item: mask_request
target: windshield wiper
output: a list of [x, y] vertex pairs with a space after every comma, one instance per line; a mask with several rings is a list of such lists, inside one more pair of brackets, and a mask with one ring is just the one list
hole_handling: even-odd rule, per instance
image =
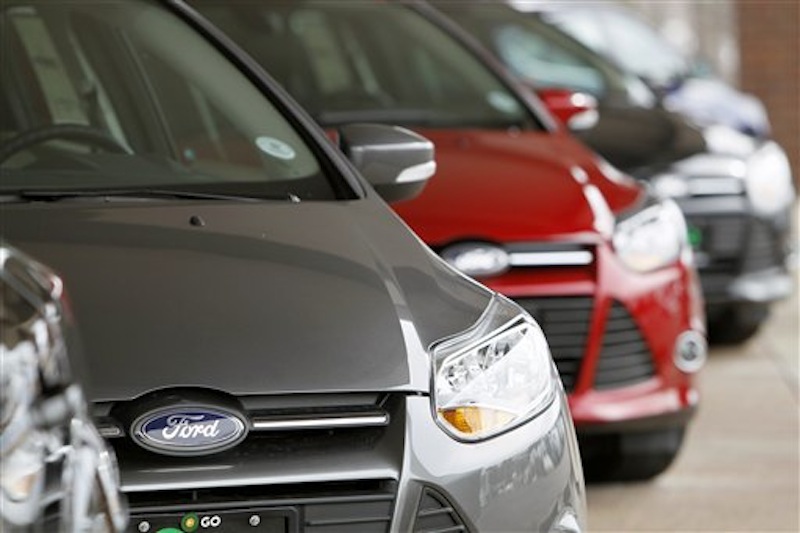
[[93, 190], [26, 190], [16, 191], [7, 196], [3, 194], [1, 197], [12, 198], [18, 200], [41, 201], [55, 201], [78, 198], [116, 198], [120, 197], [135, 198], [163, 198], [201, 200], [210, 200], [248, 202], [261, 202], [265, 200], [281, 200], [296, 203], [301, 200], [295, 195], [290, 194], [280, 197], [247, 196], [235, 195], [227, 195], [179, 190], [142, 188], [144, 189], [115, 189]]

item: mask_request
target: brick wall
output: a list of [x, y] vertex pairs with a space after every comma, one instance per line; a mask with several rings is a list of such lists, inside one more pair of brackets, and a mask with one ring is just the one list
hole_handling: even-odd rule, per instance
[[785, 149], [791, 160], [795, 181], [800, 191], [800, 29], [800, 0], [738, 0], [736, 4], [738, 20], [740, 75], [740, 87], [745, 91], [750, 92], [761, 98], [767, 108], [772, 124], [773, 136]]

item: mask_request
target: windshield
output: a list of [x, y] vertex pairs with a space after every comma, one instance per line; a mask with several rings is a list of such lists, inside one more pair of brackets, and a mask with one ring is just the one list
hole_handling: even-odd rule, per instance
[[191, 2], [196, 8], [227, 33], [283, 84], [318, 121], [327, 126], [356, 121], [388, 122], [411, 127], [534, 127], [534, 117], [490, 70], [452, 38], [411, 8], [382, 2], [226, 2], [198, 0]]
[[494, 53], [516, 75], [539, 88], [551, 87], [572, 89], [589, 93], [597, 97], [611, 99], [621, 98], [632, 105], [653, 106], [656, 98], [640, 80], [623, 72], [588, 48], [556, 28], [541, 21], [537, 16], [520, 12], [504, 4], [479, 2], [457, 3], [443, 1], [434, 3], [438, 8], [477, 38]]
[[649, 26], [636, 18], [614, 9], [565, 9], [546, 13], [547, 20], [571, 34], [588, 46], [613, 58], [625, 69], [656, 85], [665, 86], [688, 75], [690, 68], [688, 61]]
[[283, 116], [247, 78], [214, 47], [174, 14], [151, 2], [75, 0], [67, 2], [3, 1], [0, 23], [2, 86], [0, 97], [0, 169], [2, 173], [0, 192], [16, 192], [124, 190], [128, 195], [140, 189], [180, 191], [221, 195], [285, 199], [331, 199], [342, 185], [329, 182], [308, 145]]

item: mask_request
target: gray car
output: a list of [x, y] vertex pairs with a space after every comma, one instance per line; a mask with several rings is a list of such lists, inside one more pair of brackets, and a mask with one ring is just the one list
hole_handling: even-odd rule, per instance
[[585, 527], [585, 494], [574, 429], [560, 382], [539, 325], [516, 304], [454, 271], [420, 242], [380, 199], [407, 198], [418, 192], [435, 169], [431, 142], [404, 129], [377, 125], [346, 125], [331, 133], [350, 156], [349, 160], [258, 66], [181, 3], [138, 1], [76, 1], [62, 3], [16, 0], [2, 3], [2, 170], [0, 224], [6, 237], [59, 270], [67, 284], [93, 379], [89, 392], [100, 430], [116, 451], [131, 512], [130, 531], [302, 532], [319, 531], [582, 531]]

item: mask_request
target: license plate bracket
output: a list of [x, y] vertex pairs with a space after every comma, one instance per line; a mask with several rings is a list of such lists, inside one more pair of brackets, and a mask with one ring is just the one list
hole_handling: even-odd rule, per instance
[[131, 533], [290, 533], [297, 533], [298, 515], [296, 509], [290, 507], [265, 509], [259, 508], [216, 509], [212, 510], [192, 509], [183, 511], [171, 510], [151, 512], [141, 514], [133, 513], [127, 530]]

